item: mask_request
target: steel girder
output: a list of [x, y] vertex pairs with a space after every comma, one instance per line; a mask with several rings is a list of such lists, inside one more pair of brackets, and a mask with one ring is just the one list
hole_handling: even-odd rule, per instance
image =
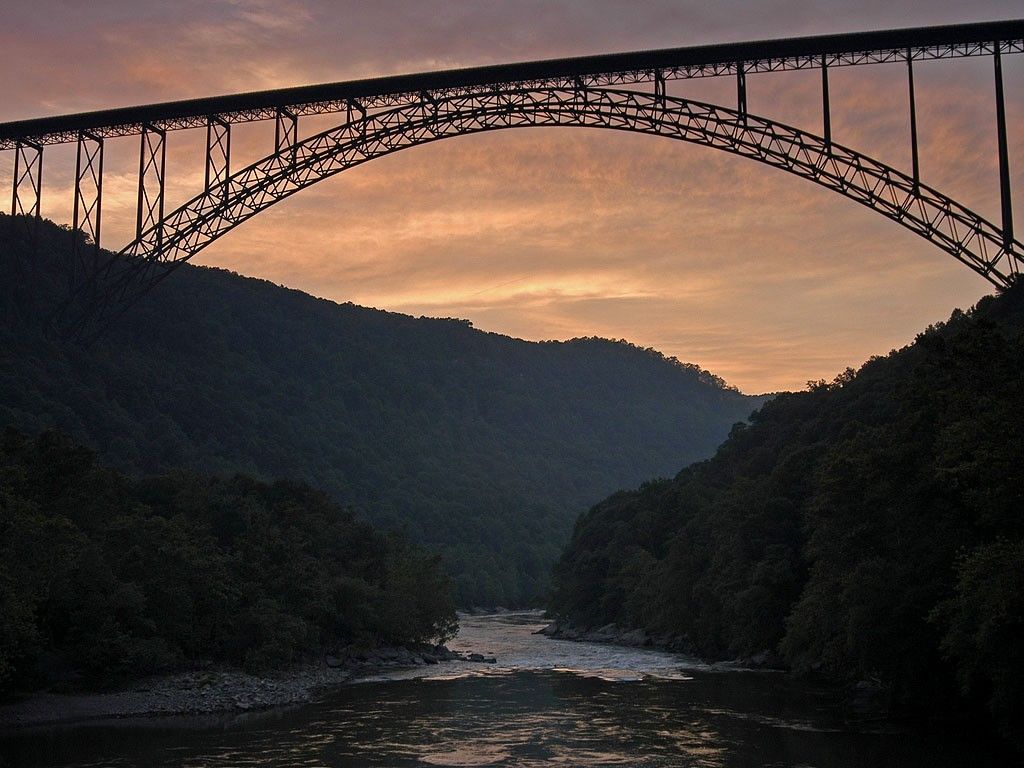
[[880, 161], [791, 126], [729, 108], [655, 93], [578, 87], [529, 89], [452, 97], [431, 96], [396, 108], [368, 115], [287, 146], [212, 186], [164, 218], [162, 247], [152, 248], [152, 233], [144, 233], [107, 264], [104, 275], [106, 303], [97, 310], [104, 316], [147, 290], [177, 266], [244, 221], [277, 202], [317, 182], [375, 158], [445, 138], [502, 129], [549, 126], [593, 127], [663, 136], [710, 147], [762, 162], [819, 184], [886, 216], [931, 242], [997, 286], [1007, 286], [1021, 271], [1024, 248], [1018, 241], [1005, 242], [1002, 229], [933, 188]]
[[[444, 87], [426, 87], [438, 99], [485, 95], [496, 90], [529, 90], [570, 88], [580, 85], [589, 88], [651, 83], [656, 90], [664, 91], [664, 81], [726, 76], [744, 77], [750, 74], [835, 67], [959, 58], [1024, 52], [1024, 39], [1015, 33], [1009, 37], [995, 37], [991, 40], [893, 46], [811, 54], [775, 55], [748, 54], [743, 57], [697, 63], [673, 64], [668, 57], [664, 65], [635, 67], [624, 63], [613, 69], [568, 75], [525, 77], [507, 77], [482, 83]], [[360, 109], [388, 109], [415, 101], [423, 90], [403, 90], [399, 88], [347, 98], [283, 95], [278, 103], [232, 108], [197, 109], [172, 116], [155, 115], [142, 120], [129, 114], [89, 124], [88, 132], [95, 137], [116, 137], [140, 134], [147, 125], [167, 131], [206, 127], [212, 113], [226, 123], [279, 120], [282, 110], [292, 117], [348, 112], [357, 101]], [[0, 135], [0, 150], [13, 149], [18, 141], [28, 140], [41, 145], [77, 141], [81, 129], [46, 128], [25, 126], [17, 136]], [[176, 107], [172, 104], [151, 106], [158, 114], [162, 107]], [[457, 77], [456, 73], [429, 73], [427, 77], [449, 74]], [[542, 67], [546, 62], [532, 62], [531, 66]], [[752, 44], [756, 52], [764, 44]], [[643, 52], [632, 57], [647, 58]], [[132, 109], [115, 111], [131, 113]], [[8, 125], [0, 125], [0, 132]]]

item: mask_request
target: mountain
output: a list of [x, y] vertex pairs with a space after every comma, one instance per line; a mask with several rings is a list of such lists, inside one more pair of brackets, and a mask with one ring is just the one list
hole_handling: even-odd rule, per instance
[[977, 712], [985, 705], [1007, 734], [1024, 734], [1024, 401], [1024, 282], [921, 333], [913, 344], [799, 393], [779, 395], [733, 431], [712, 459], [687, 467], [675, 477], [609, 496], [580, 519], [556, 569], [552, 611], [576, 629], [610, 624], [662, 634], [709, 658], [776, 657], [787, 667], [876, 690], [895, 707], [909, 711]]
[[[440, 550], [456, 580], [460, 605], [534, 605], [546, 596], [549, 570], [579, 513], [611, 491], [710, 455], [735, 423], [745, 418], [763, 399], [745, 396], [699, 368], [626, 343], [593, 338], [536, 344], [474, 329], [467, 321], [419, 318], [332, 302], [221, 270], [184, 266], [157, 287], [95, 343], [87, 347], [45, 333], [44, 306], [62, 291], [71, 233], [44, 222], [35, 254], [24, 252], [6, 216], [0, 218], [0, 255], [20, 254], [25, 264], [20, 321], [5, 324], [0, 334], [0, 426], [11, 425], [31, 435], [52, 428], [91, 448], [112, 468], [132, 474], [160, 474], [177, 469], [222, 476], [240, 471], [265, 480], [288, 478], [307, 483], [385, 527], [405, 527], [413, 539]], [[17, 308], [8, 296], [5, 312], [11, 317]]]

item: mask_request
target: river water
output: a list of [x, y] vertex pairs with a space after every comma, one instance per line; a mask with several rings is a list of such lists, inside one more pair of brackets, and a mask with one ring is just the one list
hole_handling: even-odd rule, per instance
[[187, 767], [300, 766], [331, 768], [358, 766], [651, 766], [841, 768], [889, 766], [912, 768], [1005, 765], [1005, 759], [976, 737], [949, 729], [927, 731], [885, 723], [849, 722], [832, 692], [796, 683], [784, 674], [708, 666], [688, 657], [648, 650], [552, 640], [533, 633], [544, 624], [537, 613], [462, 618], [462, 629], [450, 648], [496, 655], [498, 664], [450, 663], [385, 674], [340, 687], [319, 703], [267, 712], [215, 717], [180, 717], [93, 722], [0, 735], [0, 754], [6, 755], [6, 766]]

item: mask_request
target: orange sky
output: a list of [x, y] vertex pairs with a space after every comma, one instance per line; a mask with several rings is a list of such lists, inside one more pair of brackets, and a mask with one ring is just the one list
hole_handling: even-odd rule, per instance
[[[799, 387], [910, 341], [918, 330], [989, 291], [988, 283], [921, 239], [855, 203], [777, 170], [712, 150], [663, 139], [578, 129], [529, 129], [460, 138], [414, 149], [342, 173], [261, 214], [201, 253], [195, 260], [266, 278], [325, 297], [416, 314], [468, 317], [477, 327], [532, 339], [598, 335], [623, 338], [702, 365], [749, 393]], [[476, 64], [746, 39], [1013, 17], [1021, 12], [1018, 3], [878, 3], [488, 2], [182, 2], [8, 2], [0, 30], [0, 64], [5, 74], [0, 120], [221, 93]], [[991, 60], [919, 63], [917, 77], [923, 179], [994, 220], [998, 220]], [[885, 65], [837, 70], [831, 76], [834, 139], [905, 169], [908, 165], [905, 68]], [[748, 76], [749, 109], [817, 132], [821, 122], [817, 72]], [[138, 139], [108, 141], [103, 244], [114, 249], [126, 242], [134, 224]], [[201, 188], [203, 132], [172, 132], [168, 145], [169, 205], [181, 204]], [[44, 216], [70, 221], [72, 148], [46, 149]], [[269, 152], [273, 126], [253, 124], [234, 131], [235, 169]], [[670, 84], [670, 93], [732, 105], [736, 97], [732, 80]], [[1024, 56], [1005, 63], [1011, 127], [1024, 125]], [[1024, 131], [1010, 131], [1019, 226], [1024, 226]], [[299, 123], [303, 134], [331, 127], [331, 117]], [[9, 190], [12, 157], [2, 153], [0, 183]]]

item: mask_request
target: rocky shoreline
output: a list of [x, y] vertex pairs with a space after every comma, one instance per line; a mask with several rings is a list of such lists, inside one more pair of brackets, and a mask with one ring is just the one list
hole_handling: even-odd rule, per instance
[[[667, 633], [661, 634], [652, 634], [643, 629], [626, 629], [612, 623], [596, 628], [579, 627], [556, 620], [535, 633], [555, 639], [588, 642], [654, 649], [700, 657], [702, 656], [687, 639]], [[785, 670], [786, 666], [778, 654], [767, 650], [750, 657], [715, 663], [721, 666], [740, 666], [745, 668], [758, 669]]]
[[[642, 629], [624, 629], [614, 624], [609, 624], [596, 628], [581, 628], [561, 621], [554, 621], [534, 633], [555, 639], [648, 648], [702, 658], [700, 654], [687, 639], [669, 634], [651, 634]], [[844, 692], [846, 706], [857, 716], [870, 719], [888, 718], [891, 712], [892, 700], [892, 690], [874, 680], [861, 680], [852, 685], [831, 685]], [[718, 669], [763, 670], [793, 674], [779, 654], [773, 651], [767, 650], [753, 656], [723, 661], [707, 661]]]
[[19, 700], [0, 705], [0, 729], [47, 725], [102, 718], [205, 714], [252, 711], [311, 702], [324, 691], [358, 678], [388, 670], [451, 662], [494, 663], [496, 658], [474, 653], [459, 653], [441, 646], [390, 647], [353, 650], [273, 672], [254, 674], [232, 669], [214, 669], [163, 675], [136, 681], [121, 689], [109, 692], [72, 694], [45, 692], [32, 693]]

